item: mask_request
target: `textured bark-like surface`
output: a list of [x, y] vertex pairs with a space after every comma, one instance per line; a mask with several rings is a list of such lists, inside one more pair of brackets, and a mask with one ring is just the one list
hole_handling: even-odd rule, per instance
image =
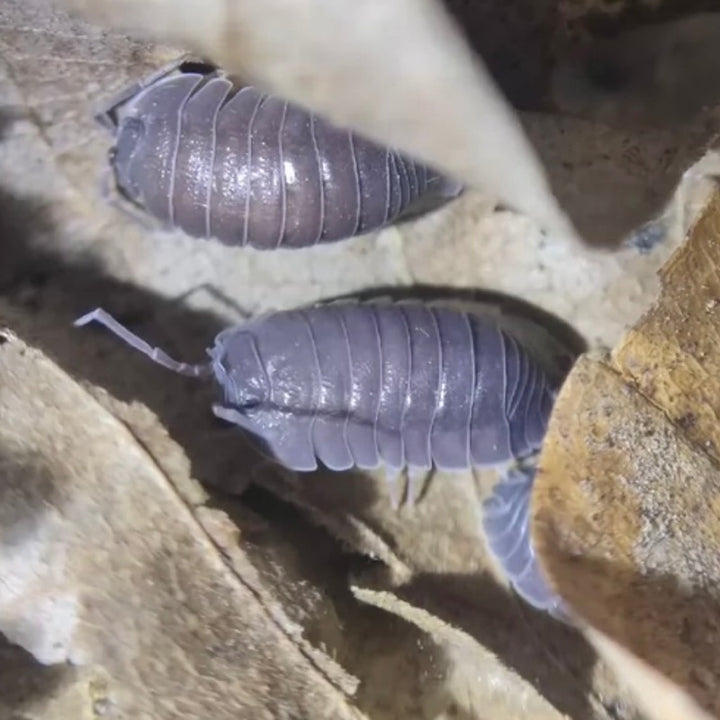
[[612, 353], [613, 361], [636, 386], [642, 394], [666, 412], [673, 423], [719, 463], [720, 459], [720, 339], [717, 320], [720, 314], [720, 196], [715, 194], [711, 203], [694, 228], [690, 241], [677, 251], [660, 272], [662, 290], [657, 302], [625, 336]]
[[714, 315], [719, 290], [717, 244], [720, 215], [720, 195], [716, 194], [688, 238], [661, 272], [662, 290], [657, 300], [607, 358], [584, 357], [574, 367], [557, 400], [542, 456], [533, 505], [535, 540], [553, 586], [591, 627], [589, 635], [623, 673], [626, 662], [643, 705], [653, 718], [677, 717], [683, 694], [713, 715], [720, 715], [720, 665], [718, 661], [720, 594], [720, 526], [717, 509], [720, 501], [720, 471], [718, 467], [718, 388], [715, 379], [720, 358]]

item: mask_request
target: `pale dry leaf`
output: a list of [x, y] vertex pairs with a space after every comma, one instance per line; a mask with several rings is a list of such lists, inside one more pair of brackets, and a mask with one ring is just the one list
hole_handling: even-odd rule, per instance
[[350, 1], [326, 0], [298, 3], [285, 0], [218, 0], [214, 2], [154, 0], [55, 0], [111, 26], [142, 33], [147, 38], [189, 46], [227, 69], [385, 144], [398, 147], [528, 215], [547, 231], [574, 238], [574, 230], [551, 192], [542, 167], [515, 114], [497, 90], [479, 58], [475, 57], [453, 22], [436, 0], [371, 0], [360, 4]]
[[[225, 559], [272, 615], [273, 619], [311, 661], [349, 696], [357, 691], [359, 680], [347, 672], [319, 648], [325, 648], [334, 655], [345, 652], [342, 625], [352, 618], [340, 618], [333, 604], [325, 595], [332, 571], [309, 573], [306, 566], [297, 556], [303, 553], [283, 542], [278, 533], [273, 534], [270, 523], [240, 503], [225, 499], [221, 509], [207, 506], [209, 502], [219, 503], [218, 498], [212, 498], [191, 477], [191, 465], [185, 452], [169, 438], [167, 431], [147, 408], [137, 403], [127, 404], [118, 401], [91, 385], [88, 390], [109, 412], [126, 424], [192, 510], [197, 522], [213, 541]], [[323, 542], [306, 534], [304, 538], [305, 549], [318, 560]], [[328, 568], [337, 563], [335, 547], [325, 552], [322, 565]], [[249, 474], [251, 467], [245, 466], [244, 471]]]
[[[717, 191], [686, 241], [661, 272], [662, 289], [659, 298], [607, 359], [582, 358], [571, 372], [558, 397], [543, 451], [534, 500], [534, 538], [551, 582], [583, 621], [657, 672], [678, 689], [666, 692], [685, 693], [704, 709], [720, 715], [720, 669], [717, 652], [720, 628], [716, 620], [720, 603], [720, 525], [716, 519], [720, 490], [717, 450], [718, 394], [713, 380], [719, 361], [713, 312], [719, 287], [716, 252], [720, 197]], [[657, 717], [676, 717], [672, 705], [656, 704], [653, 711]], [[644, 684], [634, 687], [642, 703], [655, 703]], [[641, 682], [642, 672], [631, 677]]]
[[501, 718], [505, 720], [560, 720], [567, 717], [555, 708], [528, 682], [503, 664], [501, 660], [462, 631], [447, 624], [424, 609], [414, 606], [390, 592], [353, 584], [352, 591], [358, 599], [404, 618], [421, 628], [438, 642], [443, 644], [449, 653], [454, 653], [461, 657], [474, 686], [469, 694], [465, 688], [464, 707], [457, 713], [468, 718]]
[[3, 409], [0, 437], [2, 452], [2, 587], [0, 591], [1, 631], [44, 663], [72, 663], [107, 675], [106, 704], [112, 712], [139, 717], [268, 717], [279, 712], [295, 716], [362, 718], [342, 688], [346, 680], [327, 672], [334, 664], [327, 657], [323, 671], [257, 591], [258, 581], [236, 547], [229, 567], [207, 530], [218, 524], [203, 516], [203, 524], [172, 483], [126, 428], [41, 353], [17, 339], [4, 338], [0, 350], [0, 399]]
[[[478, 680], [488, 672], [496, 677], [499, 672], [507, 682], [502, 684], [503, 692], [516, 699], [526, 697], [529, 686], [562, 716], [603, 720], [640, 720], [634, 699], [618, 682], [610, 667], [598, 659], [596, 654], [580, 634], [528, 609], [519, 599], [510, 595], [492, 576], [486, 563], [462, 572], [420, 573], [409, 582], [400, 586], [390, 584], [382, 574], [366, 574], [353, 580], [353, 589], [358, 598], [382, 607], [415, 624], [436, 639], [454, 661], [450, 665], [450, 672], [456, 672], [453, 682], [458, 698], [472, 698], [477, 707], [490, 700], [485, 697], [488, 688]], [[447, 560], [459, 562], [454, 554], [445, 555], [440, 547], [436, 562]]]
[[588, 629], [587, 634], [593, 644], [615, 669], [619, 676], [636, 690], [638, 700], [645, 712], [648, 720], [712, 720], [712, 716], [702, 710], [697, 703], [677, 686], [671, 683], [651, 666], [635, 657], [621, 645], [594, 629]]
[[107, 154], [107, 135], [93, 119], [94, 105], [107, 96], [111, 96], [136, 80], [179, 56], [178, 50], [107, 32], [53, 10], [52, 6], [8, 0], [0, 6], [0, 55], [6, 80], [2, 88], [3, 101], [0, 116], [6, 120], [5, 135], [9, 134], [24, 120], [33, 122], [48, 146], [54, 162], [59, 163], [84, 200], [90, 205], [103, 200], [100, 193], [101, 167], [98, 160]]
[[107, 676], [99, 667], [82, 668], [66, 665], [40, 666], [31, 655], [18, 646], [12, 645], [0, 636], [0, 716], [5, 720], [54, 720], [58, 718], [78, 720], [97, 720], [100, 713], [106, 706], [105, 699], [107, 695]]

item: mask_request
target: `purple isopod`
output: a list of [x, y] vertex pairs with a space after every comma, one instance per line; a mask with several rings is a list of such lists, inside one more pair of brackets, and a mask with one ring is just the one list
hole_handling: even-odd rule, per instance
[[491, 318], [434, 303], [376, 301], [364, 302], [342, 301], [271, 313], [223, 330], [217, 336], [207, 364], [181, 363], [143, 341], [99, 307], [75, 321], [76, 327], [96, 320], [155, 361], [174, 371], [196, 377], [214, 378], [224, 398], [212, 407], [216, 416], [236, 425], [256, 439], [272, 459], [294, 471], [314, 471], [320, 462], [331, 470], [374, 469], [384, 464], [390, 473], [408, 469], [468, 470], [473, 467], [500, 469], [501, 479], [483, 507], [483, 522], [490, 550], [519, 594], [534, 606], [563, 618], [562, 602], [543, 581], [529, 537], [529, 503], [534, 473], [532, 464], [541, 446], [561, 377], [537, 363], [515, 337]]
[[391, 149], [376, 144], [353, 131], [335, 125], [313, 113], [255, 87], [233, 83], [221, 71], [198, 63], [173, 64], [116, 95], [96, 118], [116, 136], [109, 157], [115, 185], [121, 196], [168, 228], [179, 228], [192, 237], [214, 238], [228, 245], [248, 245], [257, 249], [298, 248], [333, 242], [376, 230], [404, 216], [415, 214], [458, 195], [462, 187], [439, 173]]

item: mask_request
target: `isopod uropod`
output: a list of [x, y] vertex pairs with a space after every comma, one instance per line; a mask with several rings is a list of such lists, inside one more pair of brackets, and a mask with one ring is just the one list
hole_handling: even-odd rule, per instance
[[490, 318], [440, 305], [408, 302], [351, 302], [343, 301], [272, 313], [219, 332], [206, 364], [180, 363], [136, 336], [100, 308], [75, 321], [77, 326], [97, 321], [163, 366], [189, 376], [215, 378], [223, 399], [212, 407], [215, 414], [254, 436], [269, 456], [293, 471], [315, 471], [319, 461], [332, 470], [373, 469], [384, 463], [389, 472], [411, 469], [466, 470], [473, 467], [498, 468], [502, 478], [484, 506], [483, 523], [490, 550], [519, 594], [531, 604], [563, 618], [563, 603], [546, 585], [535, 557], [529, 533], [529, 502], [533, 479], [532, 462], [541, 446], [560, 378], [535, 361], [518, 339]]
[[196, 63], [174, 64], [117, 94], [95, 118], [113, 132], [115, 141], [109, 157], [115, 185], [121, 196], [168, 228], [179, 228], [192, 237], [214, 238], [226, 244], [251, 246], [257, 249], [298, 248], [332, 242], [379, 229], [405, 215], [423, 211], [428, 204], [439, 204], [461, 193], [461, 186], [422, 164], [391, 149], [373, 143], [356, 132], [335, 125], [313, 113], [255, 87], [233, 83], [219, 70]]

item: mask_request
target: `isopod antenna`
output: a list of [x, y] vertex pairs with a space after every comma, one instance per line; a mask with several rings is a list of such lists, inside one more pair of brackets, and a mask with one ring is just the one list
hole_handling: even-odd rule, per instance
[[164, 351], [158, 347], [154, 347], [132, 332], [109, 313], [101, 308], [97, 308], [74, 321], [73, 326], [78, 327], [84, 326], [92, 322], [97, 322], [105, 327], [131, 347], [147, 356], [154, 362], [172, 371], [182, 375], [199, 378], [212, 376], [212, 369], [210, 363], [198, 364], [190, 364], [173, 359]]

